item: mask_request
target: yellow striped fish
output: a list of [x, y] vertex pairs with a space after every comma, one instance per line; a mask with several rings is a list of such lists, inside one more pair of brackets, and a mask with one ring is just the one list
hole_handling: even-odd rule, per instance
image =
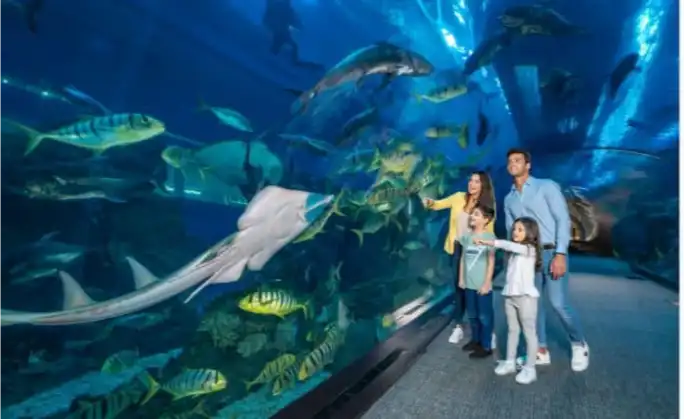
[[254, 380], [246, 382], [246, 390], [249, 391], [252, 386], [258, 384], [264, 384], [269, 382], [285, 372], [285, 371], [296, 363], [296, 357], [291, 354], [284, 354], [267, 363], [259, 374]]
[[416, 94], [414, 95], [419, 103], [424, 99], [433, 103], [440, 103], [454, 99], [467, 93], [468, 91], [468, 86], [464, 84], [457, 84], [453, 85], [450, 85], [438, 87], [431, 90], [425, 94]]
[[243, 310], [255, 314], [270, 315], [274, 315], [282, 318], [300, 309], [304, 312], [305, 317], [309, 318], [309, 304], [306, 302], [302, 302], [285, 290], [261, 290], [247, 295], [240, 300], [238, 305]]
[[311, 377], [321, 370], [326, 366], [334, 361], [335, 354], [337, 347], [336, 343], [326, 339], [311, 352], [307, 355], [299, 369], [298, 376], [299, 381], [303, 381]]
[[273, 396], [279, 395], [283, 392], [292, 388], [296, 384], [297, 378], [298, 369], [297, 365], [293, 365], [276, 378], [273, 383], [272, 392]]
[[144, 392], [139, 390], [126, 389], [117, 391], [106, 396], [106, 397], [93, 402], [87, 402], [85, 401], [79, 402], [77, 410], [70, 414], [64, 419], [114, 419], [129, 408], [129, 407], [138, 403], [142, 397]]
[[146, 115], [134, 113], [125, 113], [121, 114], [113, 114], [85, 119], [72, 124], [67, 125], [46, 133], [42, 133], [34, 129], [11, 120], [3, 119], [3, 121], [15, 126], [25, 132], [30, 139], [24, 155], [30, 154], [43, 140], [47, 139], [60, 142], [74, 146], [91, 150], [99, 154], [112, 147], [123, 146], [143, 141], [154, 137], [165, 132], [165, 127], [162, 122]]
[[223, 390], [227, 387], [227, 380], [220, 372], [212, 369], [187, 369], [169, 381], [160, 386], [148, 373], [145, 378], [149, 389], [148, 393], [142, 403], [143, 405], [152, 398], [156, 393], [160, 389], [172, 395], [174, 401], [190, 396], [197, 396], [211, 393]]
[[139, 356], [138, 350], [123, 350], [111, 355], [104, 361], [101, 371], [108, 373], [115, 374], [131, 367], [134, 365]]

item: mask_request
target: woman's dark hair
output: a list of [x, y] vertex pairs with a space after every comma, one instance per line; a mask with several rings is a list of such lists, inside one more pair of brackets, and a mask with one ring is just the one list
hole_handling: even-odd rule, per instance
[[[471, 174], [471, 176], [478, 175], [480, 179], [481, 185], [481, 191], [478, 200], [475, 204], [482, 204], [487, 207], [495, 209], [496, 207], [496, 203], [492, 183], [491, 178], [487, 172], [483, 171], [476, 171]], [[468, 205], [471, 197], [469, 191], [466, 191], [466, 198], [465, 202], [464, 207]]]
[[529, 217], [521, 217], [516, 219], [514, 223], [521, 223], [525, 231], [525, 239], [520, 243], [533, 247], [536, 252], [536, 258], [535, 267], [538, 272], [542, 269], [542, 256], [540, 240], [540, 234], [538, 224], [535, 220]]
[[494, 208], [484, 204], [485, 203], [479, 202], [478, 202], [473, 209], [473, 211], [477, 209], [478, 210], [483, 214], [483, 217], [487, 220], [487, 224], [493, 220], [495, 218], [496, 212]]

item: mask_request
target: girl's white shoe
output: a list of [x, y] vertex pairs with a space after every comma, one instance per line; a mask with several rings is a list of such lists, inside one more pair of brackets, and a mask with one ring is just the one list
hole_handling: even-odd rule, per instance
[[494, 371], [496, 375], [502, 376], [505, 375], [512, 374], [516, 372], [516, 366], [514, 361], [508, 361], [504, 360], [506, 361], [500, 361]]
[[515, 379], [517, 383], [522, 384], [529, 384], [533, 382], [537, 379], [536, 369], [534, 367], [530, 367], [524, 366], [521, 371], [517, 374]]

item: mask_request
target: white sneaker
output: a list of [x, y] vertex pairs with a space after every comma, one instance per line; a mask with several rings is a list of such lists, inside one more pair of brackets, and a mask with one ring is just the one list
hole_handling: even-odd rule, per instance
[[580, 372], [584, 371], [588, 368], [589, 364], [589, 349], [588, 344], [584, 343], [582, 344], [572, 344], [572, 352], [571, 369], [576, 372]]
[[505, 375], [512, 374], [516, 372], [516, 366], [514, 361], [509, 361], [505, 360], [503, 361], [499, 361], [499, 362], [494, 371], [496, 375], [502, 376]]
[[494, 334], [492, 334], [491, 347], [492, 350], [496, 349], [496, 335]]
[[517, 383], [522, 384], [529, 384], [537, 380], [536, 368], [532, 367], [523, 367], [521, 371], [516, 375], [515, 379]]
[[[544, 353], [538, 351], [535, 364], [540, 366], [549, 365], [551, 362], [550, 357], [550, 353], [547, 349]], [[526, 356], [521, 356], [516, 359], [516, 365], [519, 370], [526, 364]]]
[[464, 336], [464, 332], [462, 326], [458, 325], [453, 330], [448, 340], [448, 342], [453, 344], [457, 344], [462, 340]]

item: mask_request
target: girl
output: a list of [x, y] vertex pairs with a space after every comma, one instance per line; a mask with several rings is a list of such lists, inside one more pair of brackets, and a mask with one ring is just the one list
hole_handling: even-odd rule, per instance
[[492, 354], [493, 320], [494, 322], [493, 307], [492, 278], [495, 260], [494, 261], [495, 252], [489, 248], [478, 244], [479, 241], [491, 241], [496, 238], [493, 233], [486, 231], [487, 226], [493, 221], [495, 210], [482, 204], [477, 204], [470, 215], [470, 225], [472, 231], [461, 238], [460, 242], [463, 247], [463, 256], [460, 264], [459, 287], [465, 290], [466, 309], [471, 327], [471, 341], [462, 348], [466, 351], [472, 351], [469, 358], [486, 358]]
[[537, 308], [539, 293], [534, 284], [535, 274], [542, 266], [538, 225], [535, 220], [527, 217], [521, 217], [514, 222], [512, 232], [513, 242], [502, 240], [475, 240], [476, 243], [487, 246], [491, 246], [511, 253], [507, 264], [506, 283], [502, 293], [505, 299], [505, 311], [508, 327], [507, 355], [505, 360], [500, 362], [495, 370], [495, 374], [500, 375], [512, 374], [516, 372], [515, 360], [521, 326], [525, 337], [528, 353], [526, 364], [516, 376], [516, 382], [522, 384], [530, 384], [537, 379], [535, 367], [538, 344], [536, 329], [537, 313]]
[[[449, 337], [449, 343], [458, 344], [464, 336], [462, 323], [465, 312], [465, 291], [458, 286], [459, 282], [460, 263], [462, 256], [462, 247], [459, 239], [470, 232], [470, 214], [478, 202], [490, 208], [496, 208], [494, 193], [490, 176], [484, 171], [476, 171], [470, 175], [466, 192], [457, 192], [440, 200], [424, 199], [423, 204], [426, 209], [437, 211], [446, 209], [450, 210], [448, 233], [444, 245], [444, 251], [452, 257], [454, 272], [455, 300], [454, 319], [455, 326]], [[486, 230], [493, 233], [493, 222], [487, 225]]]

